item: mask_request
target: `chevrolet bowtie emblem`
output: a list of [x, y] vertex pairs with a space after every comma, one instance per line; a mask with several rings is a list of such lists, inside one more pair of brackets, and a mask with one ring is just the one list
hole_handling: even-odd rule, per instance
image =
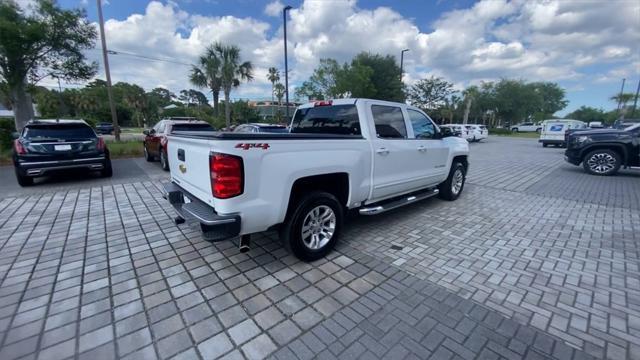
[[186, 174], [187, 169], [185, 165], [184, 164], [180, 164], [179, 167], [180, 172], [184, 174], [185, 172]]

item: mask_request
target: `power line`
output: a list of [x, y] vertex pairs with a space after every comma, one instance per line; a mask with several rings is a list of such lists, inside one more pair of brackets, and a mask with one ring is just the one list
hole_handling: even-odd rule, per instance
[[[108, 50], [108, 53], [114, 55], [122, 55], [154, 61], [170, 63], [187, 66], [191, 67], [193, 64], [182, 62], [167, 58], [161, 58], [148, 56], [134, 53], [116, 50]], [[98, 51], [102, 51], [98, 47], [90, 50]]]

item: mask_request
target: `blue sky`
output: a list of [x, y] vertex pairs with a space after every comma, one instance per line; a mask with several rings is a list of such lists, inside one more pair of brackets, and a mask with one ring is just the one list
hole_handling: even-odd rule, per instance
[[[616, 105], [608, 99], [619, 91], [622, 78], [627, 78], [626, 92], [634, 92], [640, 78], [640, 1], [622, 0], [603, 2], [574, 0], [570, 1], [442, 0], [438, 1], [346, 0], [288, 1], [292, 7], [288, 28], [289, 38], [290, 86], [294, 88], [308, 77], [320, 58], [332, 57], [345, 62], [360, 51], [367, 51], [397, 55], [405, 47], [412, 49], [405, 56], [405, 82], [410, 83], [431, 75], [441, 76], [455, 84], [457, 88], [505, 77], [557, 82], [565, 88], [570, 105], [559, 114], [564, 114], [582, 105], [611, 109]], [[270, 98], [270, 85], [264, 76], [269, 65], [283, 68], [281, 0], [271, 1], [245, 0], [177, 0], [173, 1], [103, 0], [109, 48], [116, 50], [188, 63], [192, 63], [207, 44], [215, 40], [239, 44], [243, 57], [256, 65], [256, 80], [239, 88], [234, 98]], [[187, 66], [115, 54], [111, 59], [113, 80], [135, 82], [147, 88], [163, 86], [176, 91], [190, 86], [186, 80]], [[64, 8], [84, 7], [91, 22], [97, 19], [95, 0], [58, 0]], [[99, 53], [95, 51], [88, 54], [100, 62]]]

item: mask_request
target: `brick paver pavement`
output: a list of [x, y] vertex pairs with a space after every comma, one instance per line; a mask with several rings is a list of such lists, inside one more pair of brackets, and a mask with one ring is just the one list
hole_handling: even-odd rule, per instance
[[[211, 244], [202, 240], [197, 227], [172, 224], [173, 211], [159, 195], [159, 183], [147, 181], [0, 199], [0, 359], [205, 358], [387, 358], [505, 358], [640, 358], [637, 344], [640, 333], [637, 225], [640, 221], [637, 209], [528, 193], [531, 188], [565, 165], [558, 163], [541, 178], [529, 173], [531, 181], [518, 191], [506, 190], [508, 182], [497, 179], [493, 185], [484, 185], [473, 175], [463, 197], [453, 204], [432, 200], [379, 217], [351, 219], [339, 248], [327, 258], [311, 264], [299, 262], [283, 249], [272, 232], [258, 235], [250, 252], [241, 255], [231, 241]], [[473, 170], [496, 148], [508, 146], [508, 140], [494, 140], [474, 147]], [[393, 251], [391, 244], [403, 247]]]

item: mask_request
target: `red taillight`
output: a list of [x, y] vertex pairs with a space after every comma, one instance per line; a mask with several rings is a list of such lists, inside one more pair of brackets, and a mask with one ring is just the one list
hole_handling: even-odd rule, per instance
[[100, 151], [104, 151], [106, 147], [105, 143], [103, 138], [99, 137], [96, 145], [96, 149]]
[[16, 139], [14, 142], [14, 145], [16, 153], [20, 155], [25, 154], [27, 153], [26, 149], [20, 141], [21, 140]]
[[243, 190], [243, 163], [241, 157], [226, 154], [214, 153], [210, 155], [210, 173], [212, 194], [215, 198], [226, 199], [242, 194]]
[[315, 101], [314, 103], [314, 107], [325, 106], [331, 106], [332, 104], [332, 100], [327, 100], [329, 101]]

